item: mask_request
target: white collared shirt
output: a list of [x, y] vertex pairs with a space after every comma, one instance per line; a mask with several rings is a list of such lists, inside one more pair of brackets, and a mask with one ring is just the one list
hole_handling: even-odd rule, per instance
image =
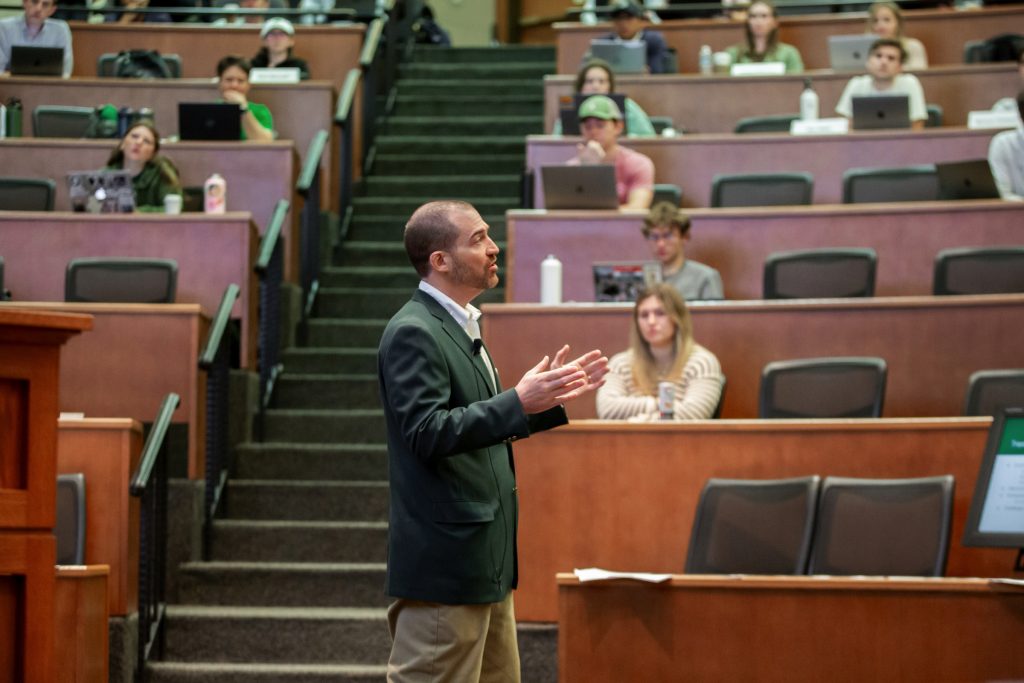
[[469, 320], [478, 321], [481, 315], [481, 311], [469, 303], [464, 307], [459, 304], [444, 293], [424, 280], [420, 280], [419, 289], [434, 298], [454, 319], [464, 330], [471, 339], [474, 338], [468, 328]]

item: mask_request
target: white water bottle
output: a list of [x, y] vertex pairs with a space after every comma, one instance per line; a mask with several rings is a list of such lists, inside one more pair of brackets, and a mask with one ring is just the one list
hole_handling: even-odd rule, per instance
[[812, 87], [810, 78], [805, 80], [805, 87], [800, 96], [799, 104], [800, 108], [800, 118], [804, 121], [818, 120], [819, 110], [819, 97]]
[[221, 214], [226, 212], [226, 182], [223, 177], [214, 172], [206, 181], [204, 185], [204, 209], [206, 214]]
[[711, 75], [713, 72], [713, 55], [711, 47], [705, 44], [700, 47], [699, 54], [699, 70], [702, 75]]
[[549, 255], [541, 262], [541, 280], [540, 284], [541, 292], [541, 304], [548, 305], [556, 305], [561, 303], [562, 297], [562, 263], [553, 255]]

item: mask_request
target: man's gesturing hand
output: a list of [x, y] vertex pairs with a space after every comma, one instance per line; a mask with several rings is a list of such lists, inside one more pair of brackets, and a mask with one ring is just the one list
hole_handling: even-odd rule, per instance
[[598, 350], [593, 350], [569, 363], [564, 363], [570, 349], [567, 344], [556, 353], [552, 363], [547, 355], [525, 374], [515, 388], [526, 413], [531, 414], [542, 412], [562, 403], [579, 397], [594, 390], [603, 384], [603, 379], [607, 372], [608, 359]]

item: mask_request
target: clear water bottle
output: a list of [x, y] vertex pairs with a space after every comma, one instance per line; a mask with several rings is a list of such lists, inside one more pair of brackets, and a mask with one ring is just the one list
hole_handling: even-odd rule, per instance
[[711, 47], [706, 44], [701, 46], [699, 53], [699, 70], [702, 75], [711, 75], [713, 72], [713, 55]]
[[549, 255], [541, 262], [541, 279], [540, 283], [541, 293], [541, 304], [548, 305], [556, 305], [561, 303], [562, 299], [562, 263], [553, 255]]
[[805, 79], [804, 89], [801, 94], [799, 103], [800, 107], [800, 116], [801, 120], [808, 121], [817, 120], [819, 116], [819, 97], [812, 87], [810, 78]]

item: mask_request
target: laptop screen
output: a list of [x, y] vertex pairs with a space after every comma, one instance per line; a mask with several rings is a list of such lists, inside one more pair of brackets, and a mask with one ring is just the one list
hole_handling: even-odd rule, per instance
[[635, 262], [597, 262], [592, 265], [595, 291], [595, 302], [634, 302], [642, 291], [661, 280], [660, 264], [655, 261]]
[[18, 46], [11, 46], [11, 57], [9, 67], [10, 73], [15, 76], [63, 76], [64, 48], [56, 47], [46, 47]]
[[179, 137], [183, 140], [241, 140], [241, 111], [239, 105], [232, 103], [196, 103], [182, 102], [178, 104], [179, 112]]
[[77, 212], [102, 213], [131, 213], [135, 206], [131, 175], [129, 171], [104, 170], [106, 171], [81, 171], [69, 172], [66, 177], [71, 210]]
[[852, 113], [852, 127], [856, 130], [889, 129], [910, 128], [909, 107], [909, 96], [905, 94], [896, 94], [892, 95], [873, 95], [855, 96], [851, 97]]

